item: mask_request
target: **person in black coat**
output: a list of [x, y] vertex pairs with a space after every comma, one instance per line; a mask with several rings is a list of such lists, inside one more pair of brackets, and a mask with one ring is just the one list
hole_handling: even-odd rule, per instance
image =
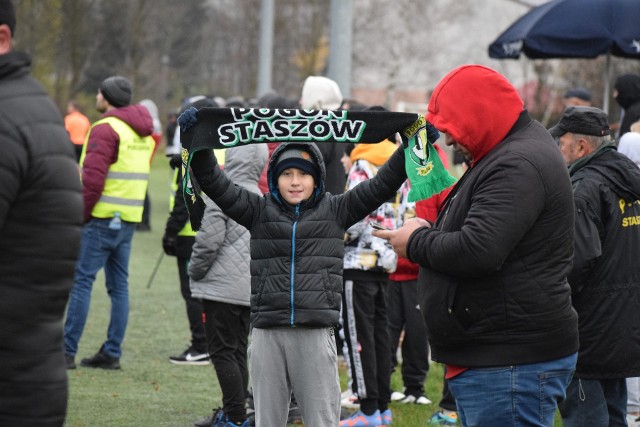
[[73, 147], [59, 111], [40, 85], [30, 74], [31, 61], [26, 53], [11, 50], [16, 27], [15, 14], [11, 0], [0, 0], [0, 144], [3, 148], [0, 161], [0, 303], [0, 425], [8, 427], [60, 427], [64, 425], [68, 395], [68, 382], [63, 346], [63, 320], [65, 308], [72, 286], [83, 221], [82, 189]]
[[262, 197], [234, 184], [224, 174], [210, 150], [196, 151], [191, 164], [194, 175], [205, 194], [219, 206], [224, 213], [251, 232], [251, 322], [252, 326], [251, 367], [257, 425], [270, 426], [286, 424], [291, 391], [295, 393], [306, 426], [335, 426], [339, 424], [340, 404], [340, 389], [336, 364], [337, 352], [333, 331], [338, 322], [340, 313], [345, 230], [390, 198], [406, 179], [403, 149], [399, 149], [379, 171], [377, 175], [346, 193], [336, 196], [324, 191], [326, 170], [319, 150], [315, 144], [307, 142], [292, 142], [278, 145], [269, 162], [268, 177], [270, 193]]
[[640, 75], [636, 74], [625, 74], [618, 77], [614, 84], [614, 91], [613, 96], [616, 101], [623, 110], [621, 117], [619, 126], [616, 137], [619, 139], [622, 135], [630, 131], [631, 124], [640, 120]]
[[470, 167], [456, 184], [446, 199], [433, 226], [420, 219], [408, 220], [400, 230], [375, 232], [379, 237], [388, 238], [399, 254], [420, 265], [418, 288], [420, 308], [426, 321], [433, 360], [447, 364], [446, 376], [457, 405], [462, 425], [512, 425], [515, 418], [527, 425], [552, 425], [557, 402], [563, 399], [575, 367], [578, 348], [578, 316], [571, 306], [571, 290], [566, 278], [571, 269], [574, 225], [573, 199], [569, 177], [555, 142], [543, 126], [530, 118], [516, 89], [500, 73], [480, 65], [465, 65], [452, 70], [437, 84], [429, 103], [427, 119], [444, 134], [447, 144], [471, 159]]
[[572, 303], [579, 317], [580, 348], [575, 375], [568, 388], [566, 400], [559, 405], [564, 427], [588, 425], [626, 425], [626, 378], [640, 376], [640, 315], [640, 264], [636, 261], [640, 249], [640, 169], [626, 156], [617, 152], [609, 137], [610, 132], [606, 112], [594, 107], [570, 107], [564, 113], [558, 125], [550, 130], [552, 135], [558, 139], [560, 150], [568, 166], [574, 191], [576, 224], [573, 268], [568, 277], [572, 292]]

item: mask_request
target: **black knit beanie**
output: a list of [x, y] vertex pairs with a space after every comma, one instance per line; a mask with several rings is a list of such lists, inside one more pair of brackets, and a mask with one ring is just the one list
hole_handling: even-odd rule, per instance
[[10, 28], [13, 37], [15, 36], [16, 18], [15, 11], [13, 5], [12, 0], [0, 0], [0, 25], [5, 24]]
[[304, 171], [312, 175], [316, 184], [320, 184], [320, 176], [321, 174], [320, 169], [310, 153], [305, 149], [297, 147], [290, 147], [292, 148], [287, 148], [280, 153], [275, 166], [274, 177], [277, 179], [283, 171], [289, 168], [296, 168]]
[[111, 105], [115, 107], [122, 107], [127, 106], [131, 103], [133, 88], [132, 83], [124, 77], [120, 76], [113, 76], [104, 80], [100, 85], [99, 89], [106, 101]]

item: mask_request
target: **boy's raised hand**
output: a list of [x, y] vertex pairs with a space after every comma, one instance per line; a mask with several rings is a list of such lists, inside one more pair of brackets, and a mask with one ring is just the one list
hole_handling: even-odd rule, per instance
[[182, 148], [190, 150], [192, 141], [192, 132], [188, 132], [190, 128], [197, 123], [197, 115], [198, 109], [191, 107], [183, 112], [178, 118], [178, 123], [180, 127], [180, 140]]

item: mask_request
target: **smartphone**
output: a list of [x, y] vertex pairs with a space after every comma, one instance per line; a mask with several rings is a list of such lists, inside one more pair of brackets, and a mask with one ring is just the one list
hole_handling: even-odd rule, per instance
[[375, 222], [370, 222], [369, 225], [373, 228], [377, 230], [389, 230], [388, 228], [384, 226], [379, 223]]

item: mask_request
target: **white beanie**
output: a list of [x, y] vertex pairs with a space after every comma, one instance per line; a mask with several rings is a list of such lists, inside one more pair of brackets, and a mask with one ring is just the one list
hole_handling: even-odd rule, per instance
[[640, 167], [640, 133], [634, 132], [627, 132], [623, 134], [618, 145], [618, 152], [622, 153], [631, 159], [635, 163]]
[[301, 108], [306, 109], [336, 110], [341, 106], [343, 99], [339, 86], [336, 82], [328, 78], [320, 76], [309, 76], [305, 81], [302, 90], [302, 94], [300, 102]]

